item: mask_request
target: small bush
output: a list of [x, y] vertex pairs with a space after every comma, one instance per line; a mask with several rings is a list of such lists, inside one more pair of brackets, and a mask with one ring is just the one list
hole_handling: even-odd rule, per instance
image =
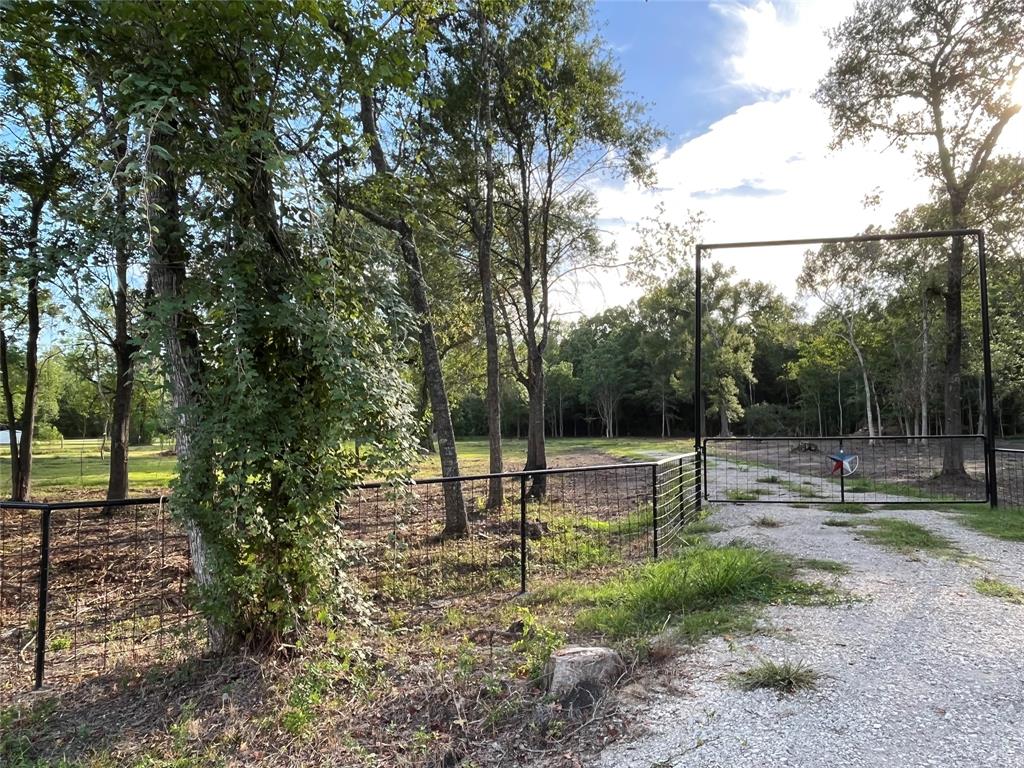
[[813, 688], [821, 675], [803, 662], [795, 662], [787, 660], [780, 662], [765, 659], [755, 666], [736, 675], [736, 681], [742, 689], [751, 690], [768, 688], [786, 694], [792, 694], [800, 690]]

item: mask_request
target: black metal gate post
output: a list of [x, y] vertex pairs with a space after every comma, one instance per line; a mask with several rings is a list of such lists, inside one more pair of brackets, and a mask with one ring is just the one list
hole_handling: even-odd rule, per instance
[[[846, 465], [843, 461], [840, 470], [840, 481], [841, 499], [841, 503], [845, 503], [845, 471]], [[841, 437], [839, 440], [839, 453], [841, 457], [843, 454], [843, 441]]]
[[527, 590], [527, 558], [528, 554], [527, 543], [527, 506], [526, 483], [526, 475], [521, 473], [520, 478], [520, 574], [521, 587], [520, 592], [523, 595]]
[[37, 616], [35, 666], [35, 675], [34, 686], [37, 690], [42, 688], [44, 678], [48, 603], [48, 580], [50, 545], [51, 508], [47, 506], [42, 508], [41, 528]]
[[702, 507], [700, 474], [702, 474], [701, 459], [703, 420], [702, 352], [702, 253], [705, 247], [701, 244], [697, 244], [695, 259], [695, 296], [694, 319], [695, 342], [694, 363], [694, 427], [695, 435], [694, 442], [695, 462], [697, 471], [696, 486], [696, 509], [699, 514]]
[[986, 473], [989, 501], [992, 508], [998, 507], [997, 468], [995, 445], [996, 426], [995, 422], [994, 393], [991, 354], [991, 332], [989, 311], [985, 243], [984, 232], [979, 230], [976, 235], [978, 254], [981, 309], [985, 400], [986, 442]]

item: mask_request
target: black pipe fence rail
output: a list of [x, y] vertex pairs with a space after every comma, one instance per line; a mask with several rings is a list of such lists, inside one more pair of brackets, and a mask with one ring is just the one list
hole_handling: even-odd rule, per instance
[[38, 689], [45, 682], [57, 685], [141, 662], [174, 658], [196, 644], [197, 624], [188, 608], [187, 592], [190, 570], [186, 537], [171, 520], [164, 498], [142, 498], [111, 502], [89, 501], [46, 504], [0, 502], [0, 701], [32, 684]]
[[1024, 449], [998, 447], [994, 448], [996, 475], [996, 483], [998, 490], [998, 501], [1000, 507], [1020, 508], [1024, 507]]
[[[708, 501], [775, 503], [833, 503], [852, 502], [868, 504], [921, 503], [939, 504], [987, 502], [990, 498], [990, 476], [985, 437], [980, 435], [918, 437], [896, 436], [858, 436], [807, 438], [778, 437], [706, 438], [704, 442], [704, 494]], [[964, 472], [947, 476], [942, 473], [943, 454], [951, 445], [962, 452]], [[846, 474], [836, 468], [837, 458], [848, 460]]]
[[[588, 571], [599, 573], [669, 553], [686, 542], [682, 527], [700, 513], [701, 456], [692, 452], [660, 461], [431, 479], [395, 486], [369, 482], [354, 489], [337, 507], [339, 535], [350, 550], [350, 574], [356, 576], [381, 606], [429, 607], [437, 601], [479, 596], [503, 598]], [[185, 655], [202, 646], [204, 629], [189, 605], [189, 563], [187, 537], [169, 515], [166, 497], [109, 502], [89, 501], [47, 504], [0, 502], [0, 704], [34, 687], [62, 687], [104, 672], [127, 671]], [[462, 536], [443, 536], [445, 489], [460, 489], [469, 513], [469, 528]], [[547, 492], [538, 498], [530, 494], [537, 479], [543, 479]], [[502, 503], [487, 504], [493, 487], [502, 489]]]

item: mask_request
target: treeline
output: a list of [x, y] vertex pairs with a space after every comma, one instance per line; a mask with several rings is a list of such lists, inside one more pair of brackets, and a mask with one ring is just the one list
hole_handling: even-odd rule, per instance
[[[826, 246], [806, 253], [794, 300], [768, 284], [745, 280], [714, 262], [705, 266], [704, 283], [703, 388], [708, 397], [703, 434], [820, 436], [852, 433], [926, 435], [944, 434], [943, 387], [948, 340], [943, 315], [943, 276], [951, 238]], [[547, 433], [554, 436], [684, 436], [694, 432], [694, 273], [686, 264], [672, 275], [650, 287], [640, 300], [559, 327], [548, 356]], [[1024, 351], [1018, 323], [1024, 297], [1024, 157], [1003, 156], [993, 162], [981, 180], [970, 216], [985, 225], [997, 427], [999, 436], [1018, 434], [1024, 426]], [[963, 291], [965, 318], [960, 433], [984, 433], [984, 394], [978, 253], [968, 238]], [[656, 218], [639, 227], [638, 260], [656, 243], [680, 253], [690, 249], [694, 232]], [[467, 390], [454, 405], [456, 428], [461, 434], [486, 434], [480, 391]], [[940, 203], [929, 203], [900, 215], [891, 227], [904, 231], [935, 230], [945, 226]], [[511, 385], [506, 387], [504, 435], [521, 437], [526, 403], [524, 393]]]
[[[81, 1], [0, 5], [0, 116], [0, 385], [5, 425], [23, 436], [10, 450], [14, 498], [31, 496], [32, 450], [39, 423], [57, 424], [45, 398], [47, 376], [79, 369], [74, 389], [96, 389], [112, 448], [108, 497], [127, 493], [132, 420], [155, 418], [173, 430], [179, 465], [172, 506], [184, 524], [214, 646], [287, 647], [310, 625], [350, 617], [359, 595], [343, 578], [349, 552], [337, 527], [337, 503], [361, 477], [406, 478], [420, 442], [435, 444], [445, 476], [459, 476], [456, 426], [487, 427], [492, 471], [505, 469], [501, 435], [517, 429], [527, 440], [526, 470], [546, 468], [545, 437], [587, 424], [620, 435], [641, 409], [664, 434], [692, 429], [685, 403], [692, 396], [692, 248], [697, 229], [656, 219], [643, 225], [631, 277], [648, 283], [643, 300], [567, 326], [558, 320], [558, 298], [581, 273], [599, 270], [616, 258], [599, 231], [593, 185], [599, 181], [652, 182], [651, 160], [662, 136], [622, 87], [622, 76], [594, 30], [588, 4], [572, 0], [411, 3], [288, 2], [156, 3]], [[976, 356], [961, 321], [974, 322], [963, 246], [957, 240], [913, 263], [886, 251], [811, 255], [802, 282], [828, 309], [815, 318], [803, 317], [775, 291], [711, 266], [704, 287], [706, 417], [724, 433], [786, 418], [792, 429], [848, 430], [866, 422], [929, 425], [940, 401], [946, 433], [962, 427]], [[1014, 3], [950, 4], [903, 12], [902, 0], [873, 0], [835, 34], [836, 62], [819, 91], [842, 142], [881, 130], [897, 145], [924, 134], [936, 143], [921, 159], [940, 191], [931, 207], [910, 213], [956, 228], [971, 223], [1007, 229], [999, 258], [1012, 262], [1014, 214], [994, 211], [1020, 180], [1010, 161], [995, 161], [999, 133], [1018, 110], [1009, 93], [1024, 61], [1023, 9]], [[442, 536], [465, 536], [470, 518], [458, 482], [445, 488]], [[910, 361], [925, 372], [925, 399], [902, 394], [898, 365]], [[852, 284], [858, 274], [872, 282], [899, 262], [903, 271], [888, 283]], [[503, 505], [501, 482], [490, 484], [487, 508]], [[831, 273], [836, 258], [873, 266]], [[906, 56], [872, 56], [881, 40]], [[544, 496], [546, 475], [536, 474], [529, 494]], [[162, 391], [152, 409], [139, 405], [150, 390]], [[960, 456], [950, 454], [944, 468], [963, 472]], [[1005, 300], [1017, 289], [1008, 278], [998, 290]]]

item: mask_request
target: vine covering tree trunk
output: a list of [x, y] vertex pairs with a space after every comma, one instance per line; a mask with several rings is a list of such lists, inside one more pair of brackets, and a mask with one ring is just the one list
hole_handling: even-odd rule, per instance
[[[188, 463], [195, 428], [192, 422], [197, 384], [202, 378], [202, 365], [194, 316], [181, 308], [187, 273], [188, 256], [182, 239], [185, 229], [180, 213], [179, 189], [181, 183], [169, 159], [173, 145], [173, 135], [160, 137], [163, 152], [149, 152], [148, 163], [153, 182], [148, 194], [148, 213], [153, 230], [151, 236], [149, 277], [155, 299], [169, 310], [158, 312], [164, 324], [163, 345], [166, 372], [175, 418], [174, 430], [176, 451], [179, 464]], [[199, 527], [188, 515], [183, 514], [194, 579], [201, 589], [212, 585], [213, 576], [207, 544]], [[212, 620], [207, 623], [210, 645], [216, 650], [222, 649], [227, 638], [221, 626]]]

